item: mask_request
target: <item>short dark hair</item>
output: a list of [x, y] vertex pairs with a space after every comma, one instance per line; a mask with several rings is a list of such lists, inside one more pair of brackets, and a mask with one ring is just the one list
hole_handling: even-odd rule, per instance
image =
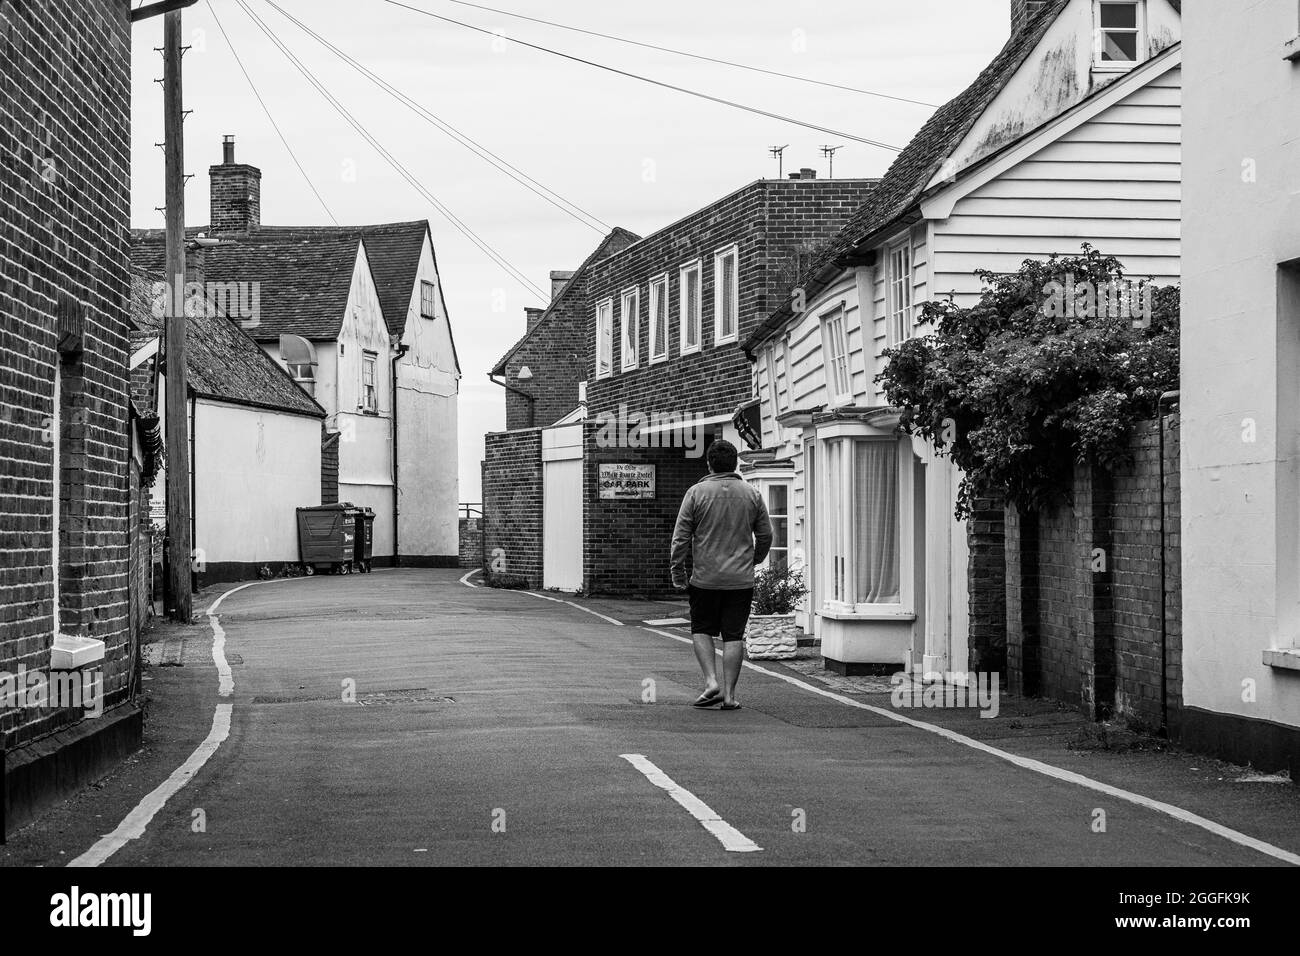
[[710, 468], [714, 473], [727, 473], [736, 471], [738, 459], [738, 452], [734, 445], [725, 439], [719, 439], [711, 443], [707, 452], [707, 461]]

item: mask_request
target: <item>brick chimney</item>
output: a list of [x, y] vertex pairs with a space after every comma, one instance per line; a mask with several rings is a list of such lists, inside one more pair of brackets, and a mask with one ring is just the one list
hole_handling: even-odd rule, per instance
[[260, 187], [261, 171], [254, 166], [236, 163], [234, 157], [234, 135], [228, 135], [223, 138], [223, 163], [210, 166], [210, 230], [215, 233], [234, 232], [245, 233], [260, 228]]
[[792, 172], [787, 175], [790, 180], [815, 180], [817, 177], [816, 169], [805, 167], [796, 172]]
[[526, 332], [531, 332], [540, 320], [545, 311], [544, 309], [540, 308], [525, 307], [526, 319]]
[[570, 271], [552, 270], [550, 274], [552, 302], [557, 298], [565, 285], [574, 275], [574, 271]]
[[1011, 31], [1012, 35], [1019, 33], [1036, 14], [1043, 8], [1049, 5], [1052, 0], [1011, 0]]

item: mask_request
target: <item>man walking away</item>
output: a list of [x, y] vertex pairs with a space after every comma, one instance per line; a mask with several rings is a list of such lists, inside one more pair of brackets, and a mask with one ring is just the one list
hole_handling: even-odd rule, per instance
[[[683, 498], [671, 546], [671, 571], [674, 588], [688, 591], [692, 632], [696, 656], [706, 682], [704, 692], [693, 705], [706, 708], [721, 703], [723, 711], [741, 709], [734, 696], [744, 654], [743, 638], [753, 598], [754, 567], [765, 560], [772, 542], [772, 529], [761, 494], [736, 474], [738, 455], [735, 446], [720, 439], [711, 444], [706, 455], [710, 474], [691, 487]], [[720, 635], [723, 642], [723, 684], [719, 687], [713, 638]], [[692, 558], [692, 573], [688, 582], [685, 565], [688, 552]]]

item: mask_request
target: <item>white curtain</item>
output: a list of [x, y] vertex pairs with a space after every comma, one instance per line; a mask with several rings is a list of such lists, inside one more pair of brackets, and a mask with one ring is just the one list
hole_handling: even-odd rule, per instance
[[900, 603], [898, 445], [887, 441], [860, 441], [855, 443], [854, 535], [856, 600], [861, 603], [880, 604]]

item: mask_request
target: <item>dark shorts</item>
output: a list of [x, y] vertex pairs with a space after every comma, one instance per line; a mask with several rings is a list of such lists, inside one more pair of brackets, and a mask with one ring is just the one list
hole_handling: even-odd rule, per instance
[[716, 637], [720, 635], [724, 643], [743, 639], [753, 599], [753, 589], [735, 590], [712, 590], [690, 586], [688, 590], [692, 633]]

